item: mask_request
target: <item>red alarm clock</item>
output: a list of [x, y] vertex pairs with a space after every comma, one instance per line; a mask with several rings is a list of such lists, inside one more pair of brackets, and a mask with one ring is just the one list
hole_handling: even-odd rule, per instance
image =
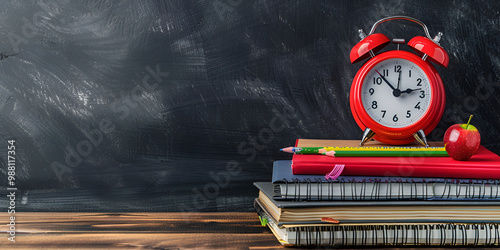
[[[359, 70], [353, 80], [350, 92], [350, 105], [352, 113], [358, 126], [364, 131], [361, 146], [372, 138], [376, 140], [387, 144], [398, 145], [408, 144], [416, 140], [427, 146], [426, 134], [430, 133], [436, 126], [443, 115], [445, 104], [445, 91], [441, 78], [431, 62], [441, 66], [447, 67], [449, 60], [448, 54], [438, 43], [443, 33], [440, 33], [432, 40], [426, 26], [420, 21], [410, 17], [398, 16], [381, 19], [374, 24], [368, 36], [359, 30], [361, 41], [351, 49], [350, 58], [352, 64], [371, 57]], [[382, 33], [374, 33], [377, 26], [383, 22], [399, 19], [407, 20], [417, 23], [423, 27], [426, 37], [416, 36], [407, 43], [416, 53], [400, 50], [400, 45], [406, 42], [402, 39], [393, 39], [393, 43], [397, 44], [398, 49], [375, 54], [392, 41]]]

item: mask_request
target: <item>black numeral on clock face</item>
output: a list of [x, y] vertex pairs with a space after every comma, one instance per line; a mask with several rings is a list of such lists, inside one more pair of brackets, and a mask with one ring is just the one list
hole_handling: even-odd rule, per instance
[[418, 102], [415, 106], [414, 108], [420, 110], [421, 109], [420, 104], [420, 102]]
[[394, 68], [394, 72], [399, 73], [401, 70], [401, 65], [395, 65]]
[[393, 121], [396, 122], [398, 121], [398, 118], [396, 113], [393, 118]]
[[378, 102], [374, 101], [372, 102], [372, 106], [370, 106], [374, 109], [377, 109], [378, 107], [377, 103]]
[[418, 96], [421, 98], [425, 98], [425, 91], [421, 90], [420, 93], [422, 93]]
[[374, 94], [374, 90], [375, 89], [371, 88], [369, 90], [370, 95], [373, 95]]
[[384, 118], [386, 113], [386, 110], [382, 110], [380, 111], [384, 114], [382, 114], [382, 118]]
[[417, 86], [422, 86], [421, 81], [422, 83], [422, 79], [420, 78], [419, 78], [417, 80]]
[[382, 83], [382, 78], [380, 77], [376, 77], [374, 78], [373, 79], [373, 84], [381, 85]]

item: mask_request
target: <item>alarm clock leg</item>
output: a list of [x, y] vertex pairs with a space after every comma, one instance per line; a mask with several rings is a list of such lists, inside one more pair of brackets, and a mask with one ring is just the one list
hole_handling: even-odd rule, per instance
[[420, 143], [426, 147], [429, 147], [425, 134], [425, 133], [422, 129], [418, 131], [414, 134], [413, 134], [416, 140]]
[[373, 132], [370, 128], [366, 128], [363, 133], [363, 136], [361, 142], [360, 141], [359, 145], [362, 146], [368, 141], [372, 139], [375, 134], [375, 132]]

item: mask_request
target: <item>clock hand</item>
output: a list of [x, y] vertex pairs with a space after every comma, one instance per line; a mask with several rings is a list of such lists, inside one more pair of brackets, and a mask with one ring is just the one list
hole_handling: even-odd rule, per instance
[[398, 87], [397, 89], [393, 87], [385, 77], [376, 70], [375, 70], [380, 76], [389, 86], [393, 91], [392, 93], [394, 97], [398, 97], [400, 96], [402, 92], [399, 89], [399, 78], [398, 81]]
[[403, 91], [401, 91], [401, 93], [405, 93], [409, 94], [414, 91], [419, 90], [421, 90], [421, 88], [414, 89], [410, 89], [408, 88], [407, 90]]
[[400, 89], [400, 85], [401, 73], [403, 71], [400, 70], [399, 72], [397, 86], [398, 91]]
[[389, 86], [392, 90], [396, 90], [388, 81], [381, 73], [376, 70], [375, 70], [380, 76]]

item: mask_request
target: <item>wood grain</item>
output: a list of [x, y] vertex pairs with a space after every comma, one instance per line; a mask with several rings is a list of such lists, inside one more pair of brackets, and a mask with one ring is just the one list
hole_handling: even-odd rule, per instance
[[[56, 213], [16, 213], [16, 242], [7, 241], [8, 234], [0, 242], [0, 249], [51, 249], [60, 248], [83, 249], [108, 249], [112, 248], [121, 249], [152, 249], [201, 248], [205, 249], [216, 248], [246, 249], [251, 248], [276, 248], [281, 246], [267, 227], [262, 227], [256, 213]], [[8, 222], [8, 217], [6, 212], [0, 216], [1, 222]]]
[[[24, 212], [16, 214], [16, 242], [7, 241], [7, 233], [0, 241], [0, 249], [271, 249], [284, 248], [276, 239], [269, 229], [261, 226], [257, 214], [252, 212], [190, 213], [83, 213], [61, 212]], [[0, 218], [1, 223], [8, 222], [8, 213], [1, 213]], [[409, 250], [419, 248], [392, 248]]]

